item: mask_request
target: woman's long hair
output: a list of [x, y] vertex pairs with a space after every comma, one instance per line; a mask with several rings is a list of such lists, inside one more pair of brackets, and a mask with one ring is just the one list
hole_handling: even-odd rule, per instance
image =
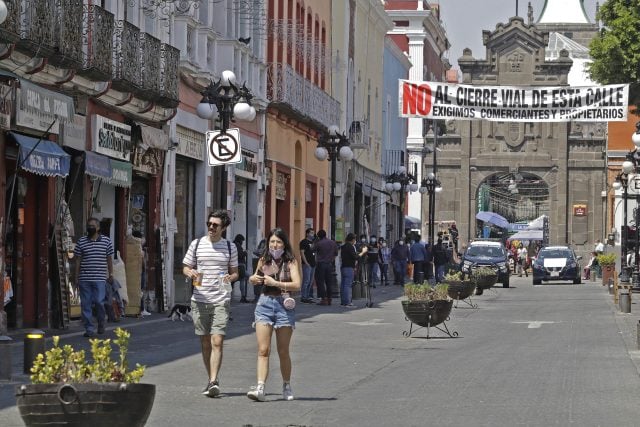
[[274, 260], [269, 251], [269, 242], [270, 238], [274, 235], [283, 241], [284, 245], [284, 252], [281, 258], [283, 262], [290, 262], [295, 260], [292, 247], [288, 237], [285, 231], [281, 228], [273, 228], [268, 234], [266, 238], [266, 243], [264, 251], [262, 255], [263, 263], [267, 264]]

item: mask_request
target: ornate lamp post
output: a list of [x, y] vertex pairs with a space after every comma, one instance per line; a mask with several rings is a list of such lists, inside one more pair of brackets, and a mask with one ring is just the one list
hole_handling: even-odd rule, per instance
[[339, 128], [333, 125], [328, 128], [328, 133], [323, 135], [319, 138], [317, 147], [315, 151], [315, 156], [319, 161], [329, 160], [331, 163], [331, 181], [330, 204], [330, 235], [332, 240], [335, 240], [336, 218], [335, 193], [337, 160], [349, 161], [353, 159], [354, 154], [349, 145], [350, 143], [348, 137], [343, 133], [339, 133]]
[[400, 211], [398, 217], [398, 226], [399, 240], [404, 236], [404, 205], [406, 197], [406, 193], [411, 192], [419, 191], [418, 185], [416, 182], [415, 174], [407, 173], [406, 166], [400, 166], [397, 171], [388, 176], [385, 188], [390, 193], [395, 191], [399, 193], [399, 201]]
[[231, 71], [225, 70], [217, 82], [212, 81], [208, 87], [202, 92], [203, 98], [196, 109], [196, 113], [200, 118], [210, 120], [220, 117], [221, 121], [221, 132], [224, 133], [229, 129], [230, 122], [235, 118], [246, 121], [252, 121], [256, 115], [256, 110], [251, 104], [252, 94], [245, 84], [241, 87], [236, 86], [236, 75]]
[[428, 231], [429, 243], [434, 246], [435, 242], [435, 194], [442, 191], [441, 183], [433, 172], [430, 172], [423, 180], [419, 191], [422, 194], [428, 193], [428, 206], [429, 224]]

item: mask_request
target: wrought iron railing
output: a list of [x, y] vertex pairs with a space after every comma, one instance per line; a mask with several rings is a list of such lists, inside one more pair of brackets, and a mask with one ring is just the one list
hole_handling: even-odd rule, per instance
[[83, 32], [82, 36], [83, 50], [84, 55], [82, 69], [77, 73], [87, 78], [97, 81], [107, 81], [112, 79], [113, 63], [112, 65], [113, 39], [113, 35], [115, 19], [113, 14], [98, 6], [94, 5], [85, 6], [83, 21]]
[[142, 64], [140, 60], [140, 30], [132, 24], [126, 21], [118, 20], [115, 24], [113, 36], [113, 62], [114, 76], [112, 84], [115, 89], [127, 91], [136, 90], [141, 87], [142, 69]]
[[141, 73], [142, 77], [141, 86], [142, 90], [141, 94], [143, 98], [149, 98], [153, 99], [159, 95], [160, 87], [160, 47], [161, 41], [147, 33], [140, 33], [140, 51]]
[[58, 2], [47, 2], [54, 4], [54, 14], [48, 18], [56, 23], [53, 31], [54, 35], [52, 42], [55, 51], [48, 59], [50, 64], [58, 67], [72, 69], [78, 69], [82, 66], [83, 60], [83, 26], [78, 24], [83, 21], [83, 0], [58, 0]]
[[339, 124], [340, 114], [340, 103], [320, 88], [299, 74], [287, 64], [271, 63], [268, 68], [267, 95], [269, 101], [276, 103], [284, 103], [297, 112], [311, 120], [315, 121], [326, 127], [332, 125]]
[[20, 11], [18, 27], [19, 39], [16, 44], [16, 49], [27, 54], [42, 57], [49, 57], [55, 53], [53, 43], [55, 36], [55, 27], [56, 23], [55, 14], [55, 8], [53, 3], [46, 0], [25, 0], [20, 3]]
[[168, 44], [161, 44], [160, 69], [160, 99], [159, 103], [164, 106], [169, 107], [173, 107], [177, 106], [179, 102], [178, 85], [178, 78], [180, 54], [180, 50]]

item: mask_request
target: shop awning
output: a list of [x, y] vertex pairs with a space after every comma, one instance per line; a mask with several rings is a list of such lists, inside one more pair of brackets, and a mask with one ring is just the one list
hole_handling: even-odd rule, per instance
[[38, 175], [49, 176], [57, 176], [64, 177], [69, 174], [70, 162], [70, 155], [65, 152], [54, 142], [42, 139], [42, 140], [12, 132], [8, 133], [19, 146], [19, 163], [23, 169]]
[[169, 144], [169, 139], [168, 134], [161, 129], [155, 128], [142, 124], [140, 124], [143, 144], [148, 147], [158, 149], [163, 151], [167, 151]]
[[407, 215], [405, 215], [405, 229], [418, 229], [418, 231], [421, 227], [421, 219]]
[[110, 159], [111, 165], [111, 178], [108, 180], [106, 180], [109, 184], [120, 187], [130, 187], [132, 183], [132, 167], [131, 163], [124, 162]]
[[85, 173], [103, 180], [107, 182], [111, 181], [112, 175], [111, 160], [107, 157], [96, 153], [87, 151], [85, 154]]

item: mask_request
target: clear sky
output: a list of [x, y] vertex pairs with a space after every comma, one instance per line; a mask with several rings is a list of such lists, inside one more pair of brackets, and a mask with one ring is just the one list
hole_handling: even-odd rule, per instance
[[[448, 56], [452, 65], [457, 69], [457, 59], [462, 56], [463, 49], [467, 47], [471, 48], [473, 57], [479, 59], [485, 59], [485, 48], [482, 42], [482, 30], [493, 31], [498, 23], [507, 23], [509, 18], [516, 15], [516, 0], [431, 0], [440, 4], [443, 24], [451, 45]], [[596, 0], [584, 0], [585, 10], [590, 21], [595, 22]], [[534, 23], [540, 16], [545, 0], [531, 0], [533, 9]], [[518, 0], [519, 15], [527, 22], [527, 14], [528, 0]], [[606, 0], [600, 0], [601, 5]]]

